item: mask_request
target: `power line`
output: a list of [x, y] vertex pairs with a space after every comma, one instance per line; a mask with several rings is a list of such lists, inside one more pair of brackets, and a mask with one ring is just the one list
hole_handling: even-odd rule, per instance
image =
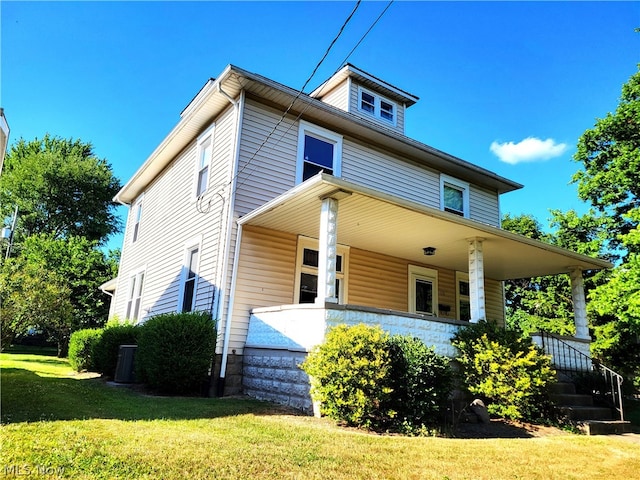
[[[338, 35], [334, 40], [325, 54], [309, 78], [285, 111], [269, 134], [247, 162], [238, 172], [233, 178], [236, 178], [240, 173], [246, 169], [256, 156], [262, 149], [282, 122], [302, 93], [304, 89], [317, 70], [320, 64], [326, 57], [334, 43], [342, 32], [344, 28], [355, 12], [360, 2], [359, 0], [356, 6], [345, 22]], [[357, 48], [364, 40], [394, 2], [394, 0], [390, 0], [386, 7], [382, 11], [366, 32], [361, 37], [356, 44], [339, 65], [332, 75], [335, 75], [344, 65]], [[302, 116], [311, 105], [309, 102], [304, 107], [294, 120], [285, 131], [280, 136], [276, 141], [272, 148], [276, 146]], [[325, 85], [323, 85], [318, 93], [320, 94]], [[237, 187], [244, 184], [243, 182], [235, 187]]]

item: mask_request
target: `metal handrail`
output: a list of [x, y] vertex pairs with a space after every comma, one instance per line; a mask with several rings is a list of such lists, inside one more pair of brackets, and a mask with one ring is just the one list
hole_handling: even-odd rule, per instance
[[[557, 336], [545, 331], [540, 331], [543, 350], [551, 356], [556, 370], [575, 380], [581, 374], [586, 372], [597, 371], [603, 376], [614, 407], [618, 413], [621, 421], [624, 421], [623, 401], [622, 390], [623, 377], [619, 374], [567, 343]], [[606, 392], [602, 392], [606, 396]]]

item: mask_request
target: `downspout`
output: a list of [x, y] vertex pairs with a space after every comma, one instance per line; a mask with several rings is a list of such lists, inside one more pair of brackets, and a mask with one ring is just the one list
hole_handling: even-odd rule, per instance
[[236, 244], [235, 248], [230, 291], [229, 300], [227, 308], [227, 313], [225, 319], [225, 331], [222, 357], [220, 375], [218, 382], [217, 396], [223, 396], [224, 390], [228, 355], [231, 331], [231, 323], [234, 305], [237, 274], [239, 260], [240, 248], [242, 237], [242, 224], [237, 224], [238, 228], [236, 238]]
[[240, 156], [240, 149], [241, 121], [243, 114], [245, 93], [243, 89], [240, 94], [240, 100], [236, 101], [223, 91], [219, 83], [218, 90], [236, 107], [236, 132], [234, 142], [234, 154], [232, 176], [230, 184], [228, 212], [228, 219], [222, 265], [220, 286], [216, 308], [216, 316], [218, 320], [217, 330], [220, 331], [220, 325], [224, 325], [224, 336], [220, 372], [216, 387], [216, 396], [223, 396], [224, 390], [231, 330], [231, 321], [233, 309], [239, 248], [239, 240], [241, 236], [241, 227], [238, 228], [231, 281], [231, 291], [226, 315], [223, 315], [224, 301], [226, 294], [227, 277], [229, 256], [231, 244], [231, 233], [234, 223], [235, 199], [235, 192], [237, 185], [237, 175]]

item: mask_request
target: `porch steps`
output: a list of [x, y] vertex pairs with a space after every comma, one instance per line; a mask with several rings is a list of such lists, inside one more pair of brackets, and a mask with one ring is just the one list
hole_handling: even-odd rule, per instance
[[622, 434], [631, 432], [631, 423], [626, 421], [613, 420], [613, 412], [611, 408], [595, 406], [592, 395], [581, 394], [577, 394], [574, 383], [560, 381], [552, 385], [551, 394], [551, 399], [565, 416], [569, 420], [576, 423], [577, 427], [585, 434], [590, 435]]

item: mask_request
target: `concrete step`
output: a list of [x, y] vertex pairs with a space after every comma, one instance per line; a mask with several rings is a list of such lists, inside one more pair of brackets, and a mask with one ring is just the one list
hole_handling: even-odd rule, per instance
[[556, 382], [550, 386], [550, 394], [576, 394], [576, 389], [574, 384], [570, 382]]
[[562, 394], [551, 394], [551, 399], [556, 405], [561, 406], [593, 406], [593, 398], [591, 395], [577, 394], [571, 394], [566, 393]]
[[611, 420], [588, 420], [583, 422], [578, 422], [578, 428], [584, 433], [588, 435], [600, 435], [619, 434], [632, 433], [631, 422], [627, 421]]
[[560, 406], [560, 410], [569, 420], [578, 421], [605, 420], [613, 420], [612, 410], [610, 408], [590, 406]]

